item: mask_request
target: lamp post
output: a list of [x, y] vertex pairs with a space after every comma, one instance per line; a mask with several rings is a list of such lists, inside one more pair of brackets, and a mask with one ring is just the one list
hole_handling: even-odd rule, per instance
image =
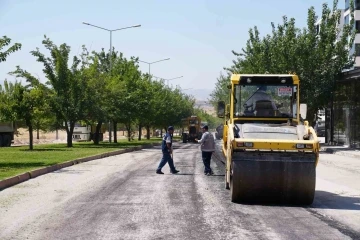
[[162, 79], [166, 81], [167, 81], [167, 85], [169, 85], [169, 81], [173, 80], [184, 77], [182, 76], [176, 77], [168, 79], [166, 79], [154, 76], [154, 77]]
[[148, 71], [149, 78], [150, 80], [150, 68], [151, 64], [157, 63], [163, 61], [170, 60], [170, 58], [165, 58], [167, 59], [163, 59], [156, 61], [152, 62], [148, 62], [140, 60], [137, 61], [144, 63], [145, 63], [149, 65], [149, 73]]
[[[83, 24], [94, 27], [107, 31], [110, 33], [110, 61], [109, 72], [111, 76], [112, 64], [112, 32], [113, 32], [126, 29], [131, 28], [141, 27], [141, 25], [137, 25], [126, 27], [115, 29], [108, 29], [98, 26], [85, 22], [83, 22]], [[111, 121], [109, 121], [109, 129], [108, 127], [109, 135], [109, 143], [111, 143]]]

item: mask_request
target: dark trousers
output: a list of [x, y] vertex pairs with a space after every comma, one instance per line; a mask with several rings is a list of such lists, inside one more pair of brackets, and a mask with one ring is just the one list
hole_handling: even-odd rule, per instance
[[202, 158], [205, 168], [204, 173], [211, 173], [212, 171], [210, 165], [211, 158], [212, 156], [212, 152], [206, 152], [202, 151]]
[[163, 152], [163, 156], [161, 160], [157, 169], [157, 171], [160, 171], [166, 164], [167, 163], [168, 163], [171, 171], [175, 171], [175, 168], [173, 160], [170, 154], [171, 153], [165, 152]]

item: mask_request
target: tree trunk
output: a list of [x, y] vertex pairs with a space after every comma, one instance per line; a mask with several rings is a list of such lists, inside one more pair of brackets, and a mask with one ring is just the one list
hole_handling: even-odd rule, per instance
[[58, 129], [56, 129], [56, 139], [57, 141], [59, 137], [58, 134]]
[[146, 126], [147, 134], [147, 138], [149, 141], [150, 137], [150, 126], [148, 125]]
[[102, 125], [102, 121], [99, 121], [96, 126], [94, 137], [94, 143], [95, 145], [99, 145], [100, 139], [100, 130]]
[[37, 129], [37, 138], [39, 141], [39, 131], [41, 130]]
[[67, 125], [66, 128], [67, 126], [67, 147], [73, 147], [72, 138], [74, 128], [75, 124], [75, 122], [74, 121], [70, 121], [70, 127], [69, 129]]
[[128, 134], [128, 141], [131, 141], [131, 124], [125, 124], [126, 129]]
[[117, 143], [117, 122], [115, 121], [113, 121], [113, 128], [114, 134], [113, 132], [114, 137], [113, 135], [114, 143]]
[[31, 123], [29, 125], [28, 123], [29, 137], [29, 149], [32, 150], [33, 150], [33, 127]]
[[142, 138], [141, 134], [142, 136], [142, 127], [140, 123], [139, 125], [139, 129], [138, 130], [139, 132], [138, 141], [141, 141], [141, 136]]

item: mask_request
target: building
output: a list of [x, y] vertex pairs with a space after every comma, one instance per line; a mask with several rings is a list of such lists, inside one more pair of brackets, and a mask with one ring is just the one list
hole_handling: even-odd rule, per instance
[[[325, 138], [327, 143], [350, 146], [352, 148], [360, 148], [360, 69], [360, 0], [354, 0], [354, 15], [354, 29], [356, 29], [356, 34], [353, 45], [349, 52], [350, 56], [355, 54], [354, 64], [352, 68], [348, 69], [344, 69], [338, 81], [336, 81], [336, 91], [331, 102], [329, 104], [325, 111]], [[342, 33], [341, 29], [345, 26], [350, 23], [351, 19], [350, 10], [350, 0], [345, 0], [345, 5], [343, 10], [341, 10], [341, 16], [339, 24], [339, 38]], [[321, 31], [320, 27], [321, 19], [316, 22], [317, 30], [319, 32]]]
[[[352, 69], [344, 70], [340, 79], [336, 83], [336, 93], [333, 100], [331, 112], [332, 120], [330, 125], [331, 133], [331, 140], [337, 143], [344, 144], [353, 148], [360, 148], [360, 94], [359, 96], [360, 88], [360, 0], [354, 0], [354, 28], [356, 32], [353, 46], [350, 51], [350, 55], [355, 54], [354, 65]], [[344, 25], [349, 24], [351, 20], [350, 9], [350, 0], [345, 0], [344, 13]]]
[[[360, 88], [360, 0], [354, 0], [354, 21], [355, 19], [354, 28], [356, 32], [353, 46], [350, 50], [350, 55], [355, 55], [353, 68], [344, 70], [340, 78], [336, 83], [336, 92], [330, 105], [326, 112], [327, 126], [327, 142], [331, 142], [339, 144], [343, 144], [353, 148], [360, 148], [360, 94], [359, 96]], [[350, 9], [350, 0], [345, 0], [344, 12], [343, 17], [344, 17], [343, 26], [349, 24], [351, 20]]]
[[[351, 55], [355, 53], [355, 61], [354, 68], [356, 68], [360, 67], [360, 0], [354, 0], [354, 5], [355, 3], [354, 10], [354, 21], [355, 19], [354, 27], [356, 30], [356, 35], [354, 41], [353, 47], [351, 48], [350, 53]], [[345, 0], [344, 17], [344, 25], [345, 25], [349, 24], [351, 20], [350, 9], [350, 0]]]
[[360, 77], [360, 67], [352, 70], [344, 72], [341, 77], [336, 83], [336, 91], [332, 105], [332, 108], [327, 111], [333, 120], [330, 125], [331, 134], [330, 138], [333, 142], [346, 145], [353, 148], [360, 148]]

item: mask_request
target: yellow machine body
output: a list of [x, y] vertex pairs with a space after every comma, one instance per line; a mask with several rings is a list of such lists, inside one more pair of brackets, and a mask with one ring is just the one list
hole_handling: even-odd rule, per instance
[[229, 91], [230, 104], [226, 105], [224, 101], [218, 102], [218, 116], [224, 118], [222, 150], [226, 164], [225, 187], [231, 190], [231, 198], [233, 202], [266, 202], [270, 201], [290, 202], [304, 204], [311, 204], [314, 198], [316, 175], [316, 168], [319, 157], [319, 143], [315, 130], [302, 118], [306, 118], [306, 104], [300, 104], [300, 81], [297, 75], [287, 74], [233, 74], [228, 87]]

